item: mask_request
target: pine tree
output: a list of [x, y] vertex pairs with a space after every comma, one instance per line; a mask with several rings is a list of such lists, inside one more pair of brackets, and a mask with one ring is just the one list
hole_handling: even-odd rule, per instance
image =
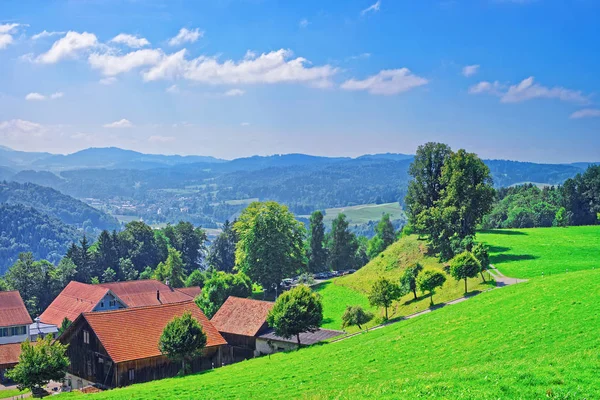
[[327, 252], [324, 246], [325, 236], [325, 227], [323, 221], [323, 213], [320, 211], [316, 211], [312, 213], [310, 220], [309, 245], [307, 257], [308, 255], [308, 271], [314, 273], [323, 271], [326, 269], [327, 257]]

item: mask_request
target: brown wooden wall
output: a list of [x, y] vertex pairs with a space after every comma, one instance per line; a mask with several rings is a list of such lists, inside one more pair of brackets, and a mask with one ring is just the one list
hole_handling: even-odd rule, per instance
[[[68, 344], [67, 355], [70, 361], [69, 373], [77, 376], [86, 380], [102, 384], [110, 387], [114, 387], [115, 365], [91, 328], [85, 319], [81, 318], [76, 321], [77, 325], [68, 330], [58, 339], [64, 344]], [[89, 344], [84, 343], [84, 330], [89, 331]]]
[[256, 341], [255, 337], [251, 336], [244, 336], [230, 333], [220, 332], [223, 337], [227, 342], [230, 346], [240, 347], [255, 350], [256, 346]]
[[[118, 363], [116, 380], [114, 386], [126, 386], [135, 383], [139, 383], [176, 376], [181, 368], [181, 362], [172, 362], [164, 356], [159, 356], [148, 358]], [[203, 370], [220, 367], [222, 365], [221, 354], [221, 347], [227, 346], [217, 346], [203, 349], [202, 356], [192, 361], [191, 366], [192, 372], [199, 372]], [[134, 377], [133, 381], [129, 381], [129, 370], [134, 369]]]

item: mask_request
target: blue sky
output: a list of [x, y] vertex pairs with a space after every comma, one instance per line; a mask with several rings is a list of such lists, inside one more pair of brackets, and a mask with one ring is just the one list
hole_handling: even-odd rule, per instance
[[51, 1], [3, 0], [0, 12], [0, 144], [17, 149], [66, 153], [89, 147], [117, 146], [152, 153], [212, 155], [225, 158], [295, 152], [336, 156], [383, 152], [413, 153], [418, 145], [428, 141], [440, 141], [478, 153], [481, 157], [546, 162], [600, 161], [600, 2], [593, 0], [487, 0], [457, 1], [367, 0], [325, 1], [215, 0], [208, 1], [108, 0]]

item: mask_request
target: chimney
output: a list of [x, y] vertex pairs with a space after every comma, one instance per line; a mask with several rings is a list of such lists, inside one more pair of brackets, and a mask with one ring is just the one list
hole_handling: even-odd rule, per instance
[[160, 293], [158, 289], [156, 292], [156, 296], [159, 303], [162, 304], [160, 298]]

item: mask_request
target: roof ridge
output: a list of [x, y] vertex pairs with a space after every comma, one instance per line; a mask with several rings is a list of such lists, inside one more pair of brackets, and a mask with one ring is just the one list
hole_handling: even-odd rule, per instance
[[248, 298], [241, 297], [230, 295], [226, 301], [230, 298], [233, 298], [238, 299], [251, 301], [263, 303], [274, 304], [274, 302], [263, 300]]
[[92, 315], [96, 316], [101, 315], [130, 312], [134, 311], [164, 307], [181, 306], [179, 305], [191, 303], [195, 304], [194, 300], [186, 300], [182, 301], [169, 303], [166, 303], [155, 305], [131, 307], [115, 310], [111, 310], [99, 312], [90, 311], [81, 313], [85, 316]]

